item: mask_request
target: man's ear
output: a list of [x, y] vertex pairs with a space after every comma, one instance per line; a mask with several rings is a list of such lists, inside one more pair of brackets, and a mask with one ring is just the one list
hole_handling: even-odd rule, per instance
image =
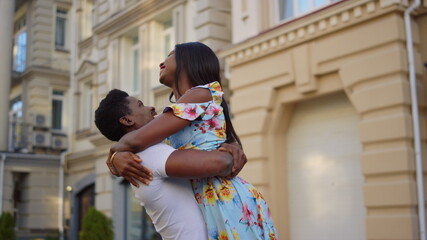
[[120, 123], [126, 126], [132, 126], [134, 123], [134, 121], [126, 116], [124, 116], [120, 118], [119, 121]]

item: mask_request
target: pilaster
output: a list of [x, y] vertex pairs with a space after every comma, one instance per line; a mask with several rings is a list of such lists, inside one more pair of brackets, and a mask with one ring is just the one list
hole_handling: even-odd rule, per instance
[[[0, 104], [0, 115], [3, 116], [9, 116], [9, 92], [11, 83], [12, 55], [12, 48], [14, 17], [14, 1], [0, 1], [0, 32], [3, 34], [0, 34], [0, 42], [2, 43], [2, 47], [0, 49], [0, 97], [1, 95]], [[6, 117], [4, 117], [2, 121], [0, 121], [0, 151], [6, 151], [8, 147], [8, 130], [9, 124]]]
[[215, 1], [205, 0], [198, 0], [197, 3], [197, 10], [194, 21], [195, 25], [194, 25], [196, 32], [196, 40], [204, 43], [209, 46], [215, 51], [221, 48], [231, 42], [231, 27], [229, 23], [229, 19], [231, 18], [231, 4], [230, 0], [219, 0]]
[[53, 40], [54, 40], [52, 32], [55, 28], [53, 18], [54, 20], [53, 14], [55, 11], [53, 8], [54, 4], [52, 0], [35, 0], [32, 4], [32, 10], [30, 15], [31, 25], [28, 38], [28, 45], [31, 45], [28, 62], [28, 67], [33, 66], [40, 66], [50, 68], [52, 64], [52, 56], [54, 43]]
[[364, 189], [367, 212], [367, 239], [418, 239], [418, 227], [416, 209], [418, 204], [416, 187], [412, 124], [412, 117], [410, 109], [411, 104], [407, 74], [406, 50], [401, 46], [394, 46], [370, 55], [357, 58], [341, 67], [340, 74], [347, 93], [352, 102], [361, 115], [360, 130], [360, 139], [363, 146], [362, 161], [362, 170], [365, 177], [365, 184]]

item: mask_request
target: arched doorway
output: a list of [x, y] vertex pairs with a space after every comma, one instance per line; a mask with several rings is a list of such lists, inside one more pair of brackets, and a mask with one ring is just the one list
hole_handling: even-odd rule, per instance
[[366, 238], [365, 221], [366, 212], [363, 195], [363, 184], [364, 180], [361, 170], [361, 156], [362, 148], [359, 138], [358, 124], [360, 120], [357, 112], [351, 104], [346, 95], [341, 92], [302, 102], [296, 104], [287, 132], [286, 141], [286, 150], [289, 209], [289, 231], [291, 240], [309, 240], [313, 239], [324, 240], [360, 240]]

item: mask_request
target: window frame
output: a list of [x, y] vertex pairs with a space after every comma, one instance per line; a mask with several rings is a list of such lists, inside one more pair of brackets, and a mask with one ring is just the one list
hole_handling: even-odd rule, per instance
[[[174, 28], [172, 19], [169, 20], [162, 23], [163, 28], [161, 34], [161, 40], [162, 38], [161, 47], [161, 51], [162, 51], [164, 55], [163, 57], [166, 58], [171, 50], [174, 48], [175, 38]], [[166, 46], [166, 38], [168, 38], [169, 36], [169, 46]]]
[[[53, 89], [52, 92], [52, 97], [51, 101], [52, 105], [51, 118], [51, 129], [53, 133], [60, 133], [64, 132], [64, 127], [65, 107], [65, 91], [57, 89]], [[59, 115], [60, 128], [55, 128], [54, 123], [54, 118], [56, 114], [54, 112], [54, 101], [60, 101], [61, 103], [61, 112]], [[55, 94], [55, 92], [62, 93], [61, 95], [59, 94]]]
[[139, 36], [136, 36], [132, 38], [131, 56], [132, 56], [130, 67], [131, 65], [131, 78], [130, 76], [131, 81], [130, 83], [131, 95], [139, 95], [140, 93], [140, 49], [139, 44], [140, 46]]
[[132, 96], [139, 96], [141, 89], [141, 66], [141, 51], [139, 37], [137, 29], [133, 29], [120, 37], [119, 54], [119, 66], [118, 70], [121, 81], [119, 81], [119, 88], [127, 93]]
[[92, 84], [92, 79], [88, 79], [84, 81], [83, 80], [80, 84], [80, 88], [79, 111], [79, 120], [78, 131], [82, 131], [91, 130], [93, 126], [92, 121], [93, 123], [93, 111], [94, 109], [93, 104], [94, 90]]
[[[327, 2], [316, 7], [314, 3], [317, 0], [303, 0], [305, 1], [309, 1], [309, 5], [308, 10], [304, 11], [299, 11], [299, 1], [302, 1], [300, 0], [270, 0], [274, 2], [271, 4], [272, 8], [271, 11], [275, 14], [271, 14], [273, 15], [275, 19], [275, 23], [279, 24], [293, 20], [309, 14], [316, 11], [338, 2], [342, 1], [344, 0], [324, 0]], [[280, 10], [280, 6], [281, 2], [290, 2], [288, 1], [292, 1], [293, 5], [293, 13], [291, 17], [285, 18], [281, 18]]]
[[[9, 112], [9, 130], [8, 145], [9, 151], [13, 152], [20, 149], [21, 147], [25, 147], [24, 141], [26, 140], [22, 138], [23, 133], [28, 129], [24, 128], [28, 126], [23, 122], [23, 100], [21, 95], [18, 95], [10, 101]], [[19, 106], [15, 105], [19, 102]]]
[[[67, 35], [68, 23], [68, 16], [69, 10], [65, 8], [59, 7], [56, 8], [55, 21], [55, 26], [54, 39], [55, 49], [58, 50], [66, 50], [68, 47]], [[57, 43], [58, 33], [58, 19], [63, 19], [63, 32], [62, 30], [63, 36], [63, 41], [62, 45]], [[59, 12], [62, 11], [64, 12]]]
[[[13, 60], [12, 67], [13, 71], [17, 72], [22, 73], [26, 70], [27, 52], [27, 39], [28, 35], [27, 30], [27, 17], [25, 12], [21, 17], [17, 18], [19, 19], [14, 22], [14, 35], [13, 56]], [[24, 36], [25, 41], [23, 46], [21, 42], [20, 44], [21, 38], [21, 36]]]

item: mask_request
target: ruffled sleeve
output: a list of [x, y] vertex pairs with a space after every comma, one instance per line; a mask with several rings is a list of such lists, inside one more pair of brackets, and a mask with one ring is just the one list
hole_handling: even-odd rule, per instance
[[221, 86], [219, 82], [215, 81], [205, 85], [200, 85], [192, 88], [205, 88], [209, 89], [212, 96], [213, 101], [218, 105], [221, 105], [223, 93]]
[[216, 116], [223, 114], [223, 108], [219, 105], [221, 105], [223, 92], [219, 83], [220, 82], [212, 82], [212, 83], [204, 85], [197, 86], [192, 88], [205, 88], [209, 89], [212, 96], [212, 100], [208, 102], [200, 103], [180, 103], [172, 104], [166, 107], [163, 112], [172, 111], [174, 115], [178, 117], [186, 120], [193, 121], [199, 118], [202, 120], [209, 120]]
[[206, 110], [209, 106], [211, 102], [208, 102], [204, 103], [180, 103], [172, 104], [166, 107], [163, 112], [165, 112], [172, 111], [174, 115], [178, 117], [186, 120], [193, 121], [200, 117], [201, 117], [202, 119], [205, 114]]

